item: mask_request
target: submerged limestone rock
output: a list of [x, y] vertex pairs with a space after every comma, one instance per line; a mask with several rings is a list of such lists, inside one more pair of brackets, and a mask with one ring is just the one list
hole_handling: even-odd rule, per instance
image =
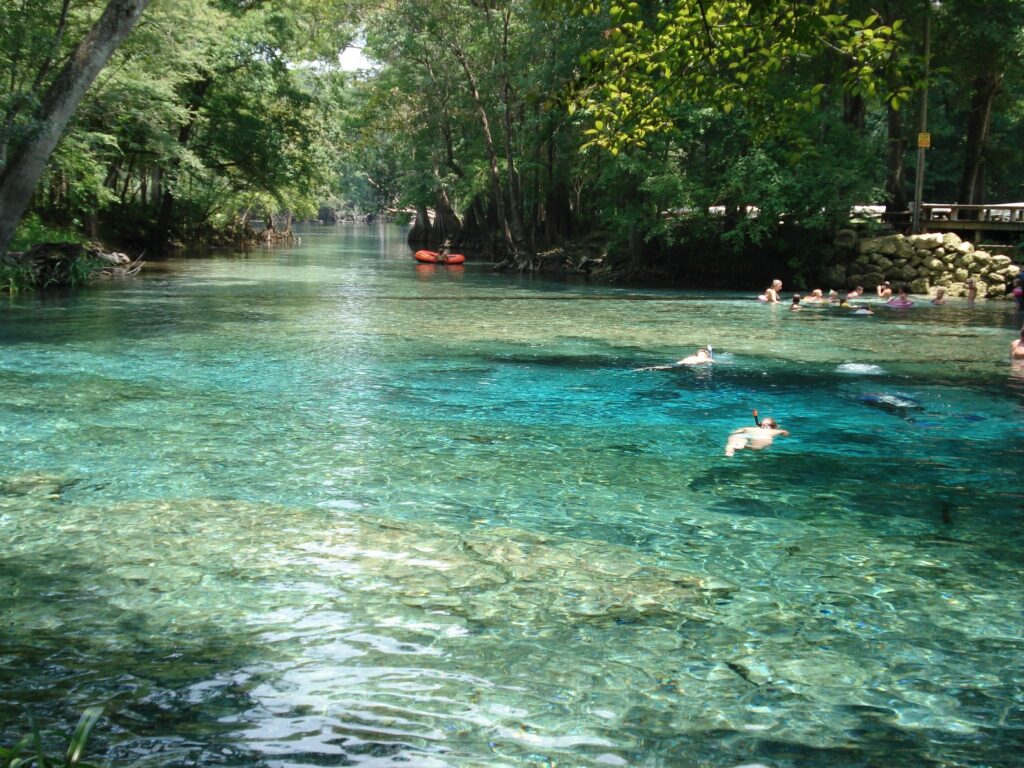
[[[79, 507], [58, 502], [59, 480], [45, 476], [28, 475], [0, 482], [0, 517], [7, 513], [8, 534], [17, 534], [21, 555], [31, 560], [47, 560], [46, 544], [33, 531], [59, 524], [63, 539], [82, 563], [107, 562], [106, 568], [92, 576], [94, 589], [111, 597], [120, 610], [146, 613], [152, 591], [164, 593], [187, 617], [210, 599], [210, 584], [235, 584], [220, 591], [217, 600], [238, 600], [238, 606], [223, 605], [225, 615], [245, 616], [255, 595], [265, 600], [268, 583], [291, 584], [293, 572], [314, 573], [341, 596], [353, 593], [352, 603], [386, 606], [398, 604], [417, 611], [437, 612], [477, 624], [555, 625], [579, 622], [665, 622], [671, 627], [690, 620], [705, 621], [715, 613], [714, 603], [733, 589], [731, 584], [670, 568], [634, 550], [606, 542], [568, 538], [509, 528], [457, 529], [436, 524], [362, 516], [326, 516], [315, 540], [289, 531], [310, 530], [309, 519], [325, 513], [238, 501], [192, 500], [126, 502], [99, 508]], [[146, 619], [156, 624], [184, 620], [170, 612]], [[25, 493], [39, 494], [26, 515]], [[132, 552], [132, 558], [120, 563], [111, 552]]]

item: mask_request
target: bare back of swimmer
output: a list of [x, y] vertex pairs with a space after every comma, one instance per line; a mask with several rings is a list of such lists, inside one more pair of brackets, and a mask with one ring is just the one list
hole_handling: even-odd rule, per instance
[[786, 430], [780, 429], [774, 418], [770, 417], [759, 419], [756, 409], [754, 415], [756, 425], [751, 427], [744, 427], [731, 432], [725, 447], [725, 456], [732, 457], [736, 451], [745, 449], [760, 450], [771, 445], [776, 436], [787, 436], [791, 434]]

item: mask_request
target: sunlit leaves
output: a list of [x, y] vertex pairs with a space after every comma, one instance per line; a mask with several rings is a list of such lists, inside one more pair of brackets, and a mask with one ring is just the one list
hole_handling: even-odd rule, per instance
[[739, 2], [685, 0], [644, 4], [611, 0], [605, 3], [587, 2], [577, 9], [609, 20], [603, 46], [586, 54], [575, 102], [592, 120], [587, 146], [619, 149], [641, 144], [649, 133], [672, 130], [673, 116], [681, 104], [710, 105], [726, 113], [742, 108], [758, 129], [778, 125], [786, 110], [803, 110], [819, 103], [824, 85], [785, 90], [786, 83], [804, 70], [811, 71], [828, 55], [841, 61], [840, 84], [850, 94], [873, 96], [879, 93], [898, 104], [906, 98], [903, 91], [888, 91], [882, 74], [902, 51], [900, 25], [886, 22], [875, 12], [860, 18], [838, 10], [846, 5], [838, 0]]

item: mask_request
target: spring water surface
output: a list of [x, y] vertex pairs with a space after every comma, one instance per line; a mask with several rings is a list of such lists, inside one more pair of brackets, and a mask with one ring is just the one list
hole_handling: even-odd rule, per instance
[[[413, 264], [397, 227], [311, 229], [294, 249], [155, 264], [140, 278], [60, 298], [4, 300], [0, 312], [0, 743], [11, 745], [37, 716], [55, 745], [89, 704], [106, 707], [89, 752], [121, 765], [724, 766], [1016, 765], [1024, 735], [1024, 432], [1024, 373], [1007, 364], [1007, 346], [1021, 320], [1008, 302], [922, 306], [857, 318], [842, 310], [767, 308], [745, 295], [617, 288], [492, 274], [484, 264], [454, 269]], [[766, 450], [722, 455], [727, 434], [750, 423], [754, 407], [792, 432]], [[702, 369], [634, 370], [676, 359], [711, 342], [719, 363]]]

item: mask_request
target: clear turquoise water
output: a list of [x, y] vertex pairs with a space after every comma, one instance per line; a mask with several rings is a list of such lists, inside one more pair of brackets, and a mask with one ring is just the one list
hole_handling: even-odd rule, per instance
[[[8, 744], [36, 713], [54, 735], [90, 703], [106, 705], [92, 754], [143, 765], [724, 766], [1017, 765], [1024, 732], [1024, 373], [1006, 363], [1007, 346], [1021, 320], [1009, 303], [952, 304], [855, 318], [838, 311], [763, 307], [746, 295], [615, 288], [491, 274], [485, 266], [416, 268], [397, 228], [341, 227], [313, 230], [292, 250], [152, 264], [141, 279], [62, 298], [4, 300], [0, 307], [0, 734]], [[793, 432], [765, 451], [722, 456], [725, 437], [757, 407]], [[710, 341], [722, 363], [706, 370], [633, 371], [676, 359]], [[914, 398], [917, 409], [883, 408], [862, 399], [885, 394]]]

